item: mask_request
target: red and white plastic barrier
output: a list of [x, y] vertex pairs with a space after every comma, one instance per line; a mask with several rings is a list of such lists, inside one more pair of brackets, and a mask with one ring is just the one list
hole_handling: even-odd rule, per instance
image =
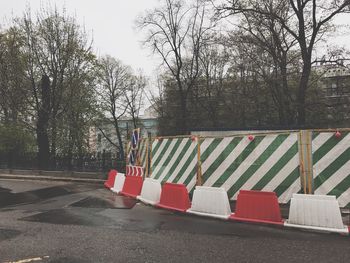
[[277, 197], [274, 192], [252, 191], [240, 190], [237, 199], [235, 213], [230, 216], [230, 219], [238, 221], [243, 221], [247, 222], [272, 224], [283, 225], [283, 221], [281, 215]]
[[143, 182], [143, 178], [139, 176], [130, 176], [126, 175], [122, 190], [120, 193], [121, 194], [130, 197], [136, 198], [141, 193]]
[[343, 223], [339, 206], [336, 196], [322, 195], [293, 194], [291, 201], [289, 216], [289, 219], [286, 221], [285, 226], [317, 230], [332, 232], [345, 233], [345, 234], [349, 233], [349, 229]]
[[144, 173], [144, 171], [143, 167], [139, 166], [137, 166], [127, 165], [126, 168], [126, 176], [139, 176], [143, 177]]
[[125, 181], [125, 175], [122, 173], [117, 173], [117, 174], [114, 180], [114, 185], [112, 189], [111, 187], [111, 191], [115, 193], [120, 193], [118, 192], [122, 191], [123, 186]]
[[145, 203], [153, 205], [157, 207], [204, 216], [248, 222], [275, 224], [298, 228], [347, 234], [350, 232], [350, 227], [344, 226], [338, 202], [335, 196], [319, 195], [293, 194], [291, 201], [288, 221], [283, 222], [281, 215], [277, 197], [274, 192], [252, 191], [240, 190], [236, 204], [236, 211], [232, 215], [227, 194], [224, 188], [197, 186], [193, 194], [192, 206], [191, 204], [186, 186], [183, 184], [165, 183], [162, 188], [160, 182], [147, 177], [144, 182], [142, 176], [132, 175], [125, 175], [114, 170], [110, 170], [108, 178], [104, 184], [114, 192], [131, 197], [136, 198]]
[[112, 170], [109, 171], [107, 180], [105, 181], [104, 185], [105, 187], [110, 189], [111, 188], [115, 185], [114, 184], [115, 178], [117, 174], [117, 171], [112, 169]]
[[155, 206], [162, 208], [178, 211], [182, 212], [186, 212], [190, 207], [191, 206], [187, 189], [185, 185], [184, 184], [166, 183], [165, 183], [162, 188], [161, 196], [160, 197], [160, 202]]
[[205, 216], [213, 217], [223, 219], [228, 219], [231, 214], [231, 210], [229, 202], [228, 196], [224, 188], [210, 187], [200, 186], [196, 186], [195, 190], [194, 190], [191, 208], [187, 210], [188, 213]]
[[148, 204], [155, 205], [160, 201], [161, 190], [161, 186], [160, 182], [154, 179], [150, 178], [146, 178], [143, 183], [141, 194], [142, 195], [137, 196], [137, 199], [143, 202]]

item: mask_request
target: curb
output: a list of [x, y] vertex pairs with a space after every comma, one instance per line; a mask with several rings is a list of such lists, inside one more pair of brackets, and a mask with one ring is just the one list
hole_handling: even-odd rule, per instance
[[74, 182], [89, 183], [96, 184], [100, 184], [104, 182], [104, 180], [98, 179], [79, 178], [65, 177], [56, 177], [46, 176], [26, 175], [22, 175], [4, 174], [0, 174], [0, 179], [5, 179], [24, 180], [38, 180], [55, 181]]

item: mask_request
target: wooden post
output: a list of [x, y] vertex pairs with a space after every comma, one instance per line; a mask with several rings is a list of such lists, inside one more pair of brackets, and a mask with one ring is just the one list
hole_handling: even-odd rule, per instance
[[149, 150], [150, 155], [149, 160], [149, 177], [151, 177], [152, 173], [152, 147], [154, 138], [153, 141], [151, 136], [150, 138], [150, 142], [149, 140], [150, 148], [150, 152]]
[[[126, 148], [125, 155], [125, 164], [127, 167], [128, 164], [129, 150], [130, 143], [127, 141], [126, 140], [125, 150]], [[125, 168], [126, 170], [126, 167]]]
[[196, 185], [201, 186], [202, 184], [202, 180], [201, 163], [201, 158], [200, 143], [200, 139], [201, 139], [198, 135], [197, 140], [197, 180]]
[[148, 161], [149, 153], [149, 141], [147, 137], [145, 140], [145, 145], [146, 143], [145, 148], [146, 152], [145, 161], [146, 162], [145, 165], [145, 177], [149, 177], [148, 174], [149, 176], [148, 171], [148, 165], [149, 159]]
[[302, 179], [301, 181], [303, 189], [303, 193], [306, 194], [307, 192], [307, 181], [305, 169], [304, 160], [304, 153], [303, 146], [304, 146], [302, 142], [303, 142], [302, 137], [302, 132], [300, 131], [298, 135], [299, 139], [298, 144], [299, 150], [299, 154], [300, 170], [300, 174]]
[[302, 179], [301, 183], [302, 183], [304, 193], [307, 194], [312, 194], [313, 192], [312, 186], [313, 178], [313, 173], [312, 154], [311, 149], [312, 145], [312, 132], [308, 130], [301, 130], [299, 134], [299, 143], [298, 141], [299, 148], [300, 170]]
[[312, 145], [312, 133], [311, 131], [307, 131], [307, 145], [306, 150], [307, 154], [308, 174], [308, 192], [309, 194], [313, 194], [313, 168], [312, 153], [312, 149], [311, 151]]

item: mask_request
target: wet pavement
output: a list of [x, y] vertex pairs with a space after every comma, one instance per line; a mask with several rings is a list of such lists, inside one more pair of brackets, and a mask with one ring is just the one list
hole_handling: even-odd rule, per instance
[[[78, 184], [54, 182], [41, 182], [0, 180], [0, 262], [74, 262], [219, 262], [305, 262], [350, 262], [350, 238], [338, 235], [288, 229], [280, 227], [231, 222], [206, 218], [159, 209], [142, 204], [131, 198], [116, 195], [101, 186], [89, 184]], [[288, 206], [283, 206], [281, 210], [284, 217], [288, 215]]]
[[7, 240], [5, 239], [10, 239], [20, 234], [21, 232], [16, 230], [6, 229], [1, 229], [0, 227], [0, 241]]
[[135, 205], [137, 202], [137, 200], [122, 196], [119, 196], [113, 195], [105, 199], [103, 199], [95, 197], [88, 197], [72, 204], [70, 205], [74, 207], [93, 208], [103, 208], [108, 209], [106, 208], [115, 209], [132, 209]]

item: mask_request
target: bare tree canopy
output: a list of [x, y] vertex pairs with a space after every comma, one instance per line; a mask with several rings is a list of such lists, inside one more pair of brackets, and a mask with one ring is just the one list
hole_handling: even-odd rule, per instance
[[188, 110], [188, 96], [194, 85], [199, 73], [199, 55], [209, 31], [213, 26], [205, 16], [207, 6], [200, 1], [196, 1], [192, 4], [188, 5], [185, 1], [177, 0], [166, 0], [163, 5], [150, 11], [140, 18], [138, 22], [139, 27], [147, 32], [147, 36], [144, 43], [152, 48], [153, 53], [158, 54], [161, 58], [169, 73], [174, 79], [175, 84], [178, 91], [179, 98], [178, 98], [181, 115], [178, 121], [181, 133], [188, 133], [188, 120], [190, 112]]
[[306, 92], [308, 88], [309, 81], [314, 50], [316, 42], [326, 33], [330, 24], [335, 16], [341, 13], [350, 13], [350, 0], [330, 0], [321, 2], [314, 0], [285, 0], [281, 1], [271, 0], [262, 2], [254, 0], [228, 0], [226, 1], [217, 1], [220, 3], [215, 3], [215, 1], [211, 1], [216, 7], [218, 17], [225, 17], [233, 15], [259, 15], [268, 20], [272, 20], [279, 24], [280, 27], [283, 28], [298, 42], [302, 60], [302, 73], [299, 82], [297, 101], [298, 107], [297, 112], [298, 125], [305, 125], [305, 108]]
[[[110, 56], [104, 56], [99, 59], [97, 63], [97, 68], [96, 72], [98, 84], [96, 88], [96, 92], [98, 96], [99, 106], [102, 112], [105, 117], [97, 121], [96, 123], [105, 138], [117, 148], [121, 157], [124, 157], [124, 149], [122, 136], [119, 121], [124, 117], [131, 117], [135, 129], [137, 127], [137, 123], [140, 110], [142, 106], [142, 101], [144, 90], [146, 86], [146, 78], [141, 74], [135, 76], [130, 67], [126, 66], [120, 61]], [[114, 143], [104, 130], [105, 123], [112, 123], [118, 139], [118, 144]]]

